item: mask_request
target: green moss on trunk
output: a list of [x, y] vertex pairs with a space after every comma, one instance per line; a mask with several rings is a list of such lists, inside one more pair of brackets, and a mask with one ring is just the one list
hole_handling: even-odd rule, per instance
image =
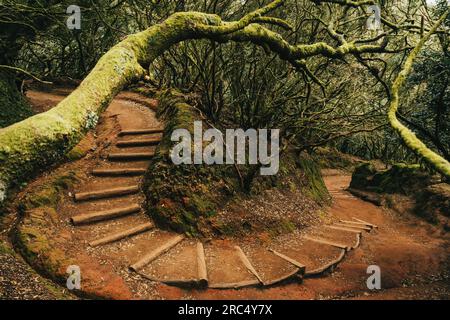
[[141, 65], [148, 65], [157, 57], [175, 43], [188, 39], [212, 37], [219, 32], [225, 32], [219, 28], [215, 31], [206, 27], [210, 25], [221, 25], [221, 20], [217, 16], [194, 12], [174, 14], [163, 23], [154, 26], [142, 32], [131, 35], [115, 46], [102, 57], [94, 68], [76, 90], [52, 109], [0, 130], [0, 205], [6, 199], [8, 190], [41, 169], [59, 160], [78, 143], [87, 131], [96, 126], [99, 114], [105, 109], [116, 94], [126, 85], [130, 84], [135, 79], [140, 78], [146, 73]]
[[299, 65], [297, 60], [309, 56], [323, 54], [333, 56], [340, 56], [348, 52], [369, 52], [380, 47], [366, 45], [361, 47], [336, 50], [324, 44], [316, 45], [312, 48], [308, 45], [292, 46], [279, 35], [253, 22], [282, 5], [284, 0], [274, 0], [265, 6], [246, 15], [238, 21], [225, 22], [217, 15], [198, 12], [177, 12], [161, 23], [153, 26], [142, 32], [131, 35], [115, 46], [100, 59], [95, 67], [74, 92], [52, 109], [0, 130], [0, 205], [6, 199], [8, 190], [28, 178], [36, 172], [59, 160], [76, 145], [87, 131], [95, 126], [99, 115], [122, 88], [145, 74], [143, 66], [148, 66], [160, 55], [176, 43], [190, 39], [209, 39], [222, 42], [229, 41], [251, 41], [257, 45], [268, 46], [282, 58], [290, 61], [295, 65]]
[[450, 10], [446, 10], [446, 11], [425, 36], [421, 38], [421, 39], [417, 45], [411, 52], [407, 58], [404, 66], [392, 85], [392, 97], [388, 114], [388, 119], [392, 127], [399, 135], [408, 148], [421, 157], [432, 167], [448, 179], [450, 179], [450, 162], [429, 148], [409, 129], [400, 122], [397, 118], [397, 113], [399, 105], [399, 92], [412, 69], [414, 60], [425, 44], [436, 31], [449, 14]]

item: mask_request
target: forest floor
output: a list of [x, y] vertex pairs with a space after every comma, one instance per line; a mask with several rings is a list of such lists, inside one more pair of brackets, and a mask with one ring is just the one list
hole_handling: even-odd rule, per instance
[[[345, 190], [348, 186], [351, 178], [348, 173], [335, 170], [323, 170], [325, 181], [334, 201], [325, 213], [326, 221], [350, 220], [355, 217], [377, 225], [378, 229], [364, 235], [359, 247], [347, 253], [345, 259], [330, 273], [325, 273], [319, 276], [306, 278], [301, 281], [289, 281], [266, 287], [248, 287], [240, 289], [186, 289], [157, 282], [135, 276], [124, 276], [128, 271], [118, 273], [132, 289], [129, 298], [144, 299], [450, 299], [450, 238], [438, 228], [425, 222], [418, 217], [400, 214], [374, 205], [353, 196]], [[32, 270], [14, 250], [13, 246], [6, 235], [15, 225], [18, 218], [13, 215], [7, 215], [3, 219], [0, 229], [0, 299], [67, 299], [74, 298], [66, 289], [49, 281]], [[71, 90], [67, 89], [59, 89], [51, 92], [29, 91], [28, 96], [37, 112], [45, 111], [61, 100]], [[368, 290], [366, 283], [368, 265], [378, 265], [381, 271], [381, 290]], [[207, 259], [214, 259], [216, 248], [220, 248], [225, 260], [232, 260], [234, 253], [226, 251], [230, 246], [227, 239], [214, 242], [216, 247], [210, 249]], [[177, 252], [179, 258], [188, 259], [194, 243], [186, 242]], [[290, 243], [299, 235], [295, 232], [279, 239], [278, 242]], [[130, 246], [127, 242], [124, 246], [110, 247], [109, 252], [114, 252]], [[190, 270], [182, 268], [174, 273], [189, 273]], [[100, 232], [83, 230], [82, 235]], [[241, 242], [241, 247], [248, 253], [246, 244]], [[260, 262], [264, 265], [274, 261], [264, 261], [264, 256]], [[136, 219], [135, 224], [140, 219], [132, 217], [125, 221]], [[113, 229], [121, 224], [112, 224]], [[76, 231], [70, 230], [68, 237]], [[70, 210], [70, 204], [63, 204]], [[345, 237], [336, 236], [343, 241]], [[162, 267], [157, 265], [153, 271], [157, 269]], [[64, 229], [58, 230], [63, 235]], [[131, 120], [130, 125], [136, 124]], [[116, 131], [111, 127], [111, 132]]]

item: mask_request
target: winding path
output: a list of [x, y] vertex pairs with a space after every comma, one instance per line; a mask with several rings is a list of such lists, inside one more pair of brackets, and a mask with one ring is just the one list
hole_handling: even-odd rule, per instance
[[[412, 215], [386, 210], [357, 198], [345, 191], [350, 181], [350, 175], [333, 170], [325, 172], [325, 182], [334, 200], [326, 214], [320, 215], [321, 224], [272, 239], [264, 236], [239, 240], [213, 240], [202, 243], [156, 228], [148, 216], [141, 209], [144, 197], [140, 190], [140, 183], [162, 133], [130, 132], [130, 130], [159, 129], [163, 126], [154, 116], [155, 101], [133, 93], [121, 93], [100, 117], [99, 124], [80, 144], [88, 153], [81, 159], [65, 163], [42, 174], [17, 195], [17, 202], [25, 195], [33, 195], [73, 170], [79, 180], [78, 184], [63, 193], [56, 210], [45, 207], [19, 215], [12, 211], [2, 225], [3, 242], [7, 232], [15, 248], [35, 270], [57, 282], [61, 291], [65, 292], [66, 267], [75, 263], [81, 269], [82, 283], [81, 296], [120, 299], [315, 299], [331, 298], [446, 299], [450, 296], [449, 275], [449, 238], [437, 228]], [[36, 292], [36, 288], [7, 270], [15, 270], [13, 255], [0, 252], [0, 257], [8, 256], [0, 278], [0, 298], [9, 292]], [[29, 97], [37, 110], [46, 110], [56, 104], [70, 90], [59, 91], [52, 88], [51, 92], [30, 92]], [[377, 292], [367, 290], [367, 266], [374, 264], [381, 266], [383, 291]], [[15, 242], [15, 234], [22, 236], [20, 243]], [[239, 290], [233, 288], [248, 286]]]
[[[100, 153], [97, 163], [90, 171], [90, 177], [76, 188], [73, 199], [59, 207], [59, 212], [67, 215], [77, 239], [81, 240], [90, 255], [107, 257], [114, 267], [137, 273], [150, 280], [183, 287], [206, 287], [219, 289], [240, 288], [248, 286], [271, 286], [287, 280], [316, 276], [332, 270], [345, 258], [346, 253], [359, 246], [364, 233], [370, 232], [378, 227], [357, 217], [347, 220], [337, 221], [307, 230], [307, 234], [298, 233], [278, 238], [268, 244], [239, 242], [216, 240], [205, 243], [157, 228], [141, 208], [144, 198], [140, 184], [162, 135], [162, 124], [156, 120], [154, 114], [146, 105], [148, 101], [135, 94], [127, 94], [127, 99], [116, 98], [107, 111], [108, 115], [96, 130], [101, 132], [103, 127], [110, 127], [109, 121], [116, 117], [120, 128], [110, 144]], [[344, 193], [343, 197], [352, 197]], [[131, 98], [135, 103], [129, 103]]]

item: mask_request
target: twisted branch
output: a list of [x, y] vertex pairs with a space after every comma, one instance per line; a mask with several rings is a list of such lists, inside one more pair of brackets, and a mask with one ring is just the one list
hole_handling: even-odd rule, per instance
[[399, 91], [403, 85], [412, 69], [413, 63], [416, 57], [425, 44], [436, 31], [449, 14], [450, 10], [447, 10], [434, 25], [431, 29], [419, 42], [409, 55], [406, 60], [403, 68], [393, 83], [391, 91], [392, 93], [392, 98], [389, 109], [388, 118], [392, 127], [400, 136], [406, 145], [415, 153], [423, 159], [440, 173], [450, 180], [450, 163], [444, 158], [430, 149], [421, 141], [417, 138], [415, 134], [398, 120], [396, 115], [399, 107]]

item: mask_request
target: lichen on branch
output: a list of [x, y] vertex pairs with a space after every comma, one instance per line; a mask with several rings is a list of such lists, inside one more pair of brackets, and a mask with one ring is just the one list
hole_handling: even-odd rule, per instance
[[450, 179], [450, 163], [444, 158], [430, 149], [409, 129], [400, 122], [397, 118], [397, 113], [399, 105], [399, 90], [401, 89], [412, 69], [414, 60], [425, 44], [436, 31], [446, 18], [450, 12], [448, 9], [434, 25], [427, 34], [423, 36], [415, 48], [411, 52], [407, 58], [403, 67], [403, 68], [395, 80], [391, 88], [392, 96], [388, 114], [389, 121], [392, 127], [400, 136], [408, 148], [422, 158], [437, 171], [443, 175], [448, 179]]
[[246, 41], [269, 48], [281, 58], [290, 62], [296, 67], [302, 69], [315, 83], [320, 83], [307, 68], [304, 59], [319, 55], [331, 58], [342, 58], [345, 54], [383, 52], [386, 43], [378, 45], [359, 45], [355, 42], [346, 42], [336, 48], [324, 42], [309, 44], [292, 45], [279, 34], [262, 26], [261, 23], [287, 27], [288, 23], [278, 18], [264, 17], [284, 4], [285, 0], [274, 0], [265, 6], [243, 16], [240, 20], [229, 22], [223, 21], [218, 15], [199, 12], [178, 12], [172, 15], [163, 22], [138, 33], [129, 36], [111, 49], [100, 59], [95, 67], [76, 90], [50, 111], [36, 115], [6, 128], [0, 130], [0, 184], [4, 190], [17, 185], [48, 165], [53, 164], [60, 159], [75, 146], [86, 133], [95, 126], [99, 115], [109, 104], [115, 95], [127, 85], [145, 75], [144, 66], [148, 66], [159, 56], [175, 44], [186, 40], [197, 39], [209, 39], [216, 42], [237, 41]]

